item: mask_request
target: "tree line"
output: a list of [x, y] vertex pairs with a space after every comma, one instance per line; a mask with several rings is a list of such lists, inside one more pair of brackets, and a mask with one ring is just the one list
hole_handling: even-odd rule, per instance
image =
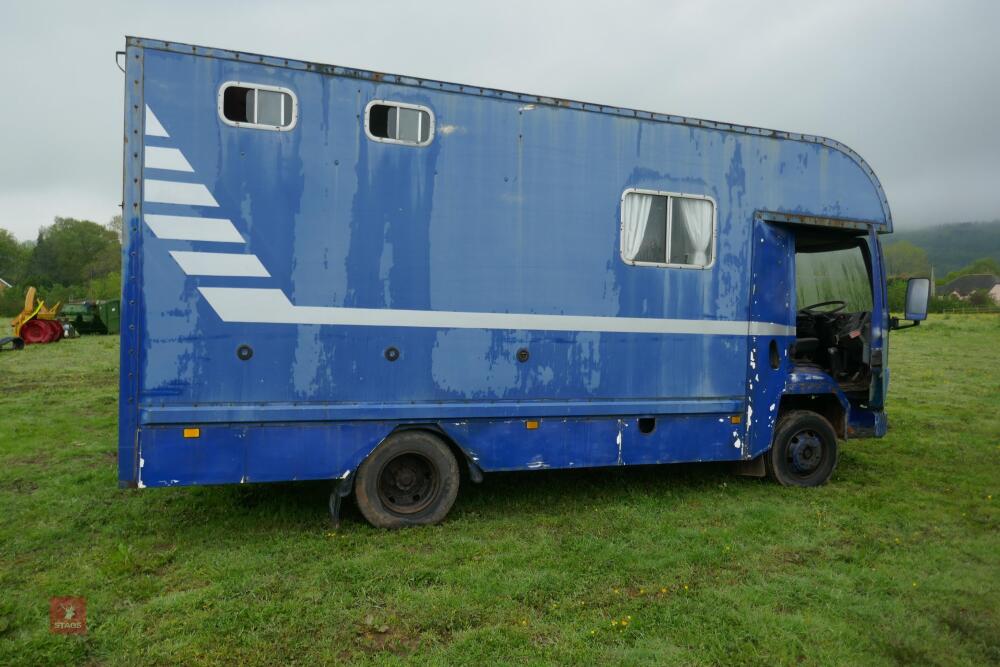
[[886, 249], [906, 241], [912, 251], [913, 246], [924, 250], [939, 277], [966, 267], [982, 258], [990, 258], [1000, 263], [1000, 219], [992, 222], [942, 224], [924, 228], [896, 230], [890, 236], [882, 238]]
[[[927, 250], [908, 241], [900, 241], [884, 247], [884, 252], [890, 276], [899, 278], [920, 277], [930, 277], [932, 263]], [[936, 276], [937, 285], [942, 286], [964, 275], [977, 274], [991, 274], [1000, 276], [1000, 262], [991, 257], [983, 257], [972, 261], [961, 268], [949, 272], [942, 276]]]
[[121, 216], [116, 216], [105, 225], [86, 220], [56, 217], [52, 225], [42, 227], [34, 241], [20, 242], [7, 230], [0, 228], [0, 277], [13, 286], [0, 292], [0, 313], [5, 315], [18, 313], [23, 306], [25, 292], [30, 285], [38, 288], [39, 296], [49, 304], [77, 299], [111, 299], [120, 297], [121, 243]]

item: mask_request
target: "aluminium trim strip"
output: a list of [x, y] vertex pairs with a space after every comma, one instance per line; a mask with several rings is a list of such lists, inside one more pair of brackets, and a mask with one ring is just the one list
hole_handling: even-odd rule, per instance
[[166, 427], [176, 424], [307, 422], [366, 419], [383, 420], [417, 419], [434, 421], [473, 418], [516, 419], [523, 415], [534, 417], [601, 417], [629, 415], [710, 414], [729, 415], [744, 412], [745, 406], [744, 397], [719, 397], [650, 399], [646, 398], [575, 400], [520, 400], [432, 401], [360, 403], [356, 402], [286, 403], [252, 403], [149, 405], [140, 408], [140, 423], [151, 428]]

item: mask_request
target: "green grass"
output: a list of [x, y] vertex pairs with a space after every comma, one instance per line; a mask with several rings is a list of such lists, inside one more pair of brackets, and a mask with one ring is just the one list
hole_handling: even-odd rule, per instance
[[[1000, 320], [994, 316], [933, 318], [917, 329], [892, 334], [891, 431], [886, 439], [848, 441], [832, 483], [820, 489], [792, 489], [732, 476], [719, 465], [497, 475], [463, 489], [448, 521], [440, 526], [387, 533], [368, 527], [349, 503], [341, 532], [330, 533], [325, 512], [326, 484], [119, 490], [116, 481], [117, 340], [87, 337], [0, 356], [0, 664], [93, 663], [325, 663], [352, 660], [375, 663], [778, 664], [1000, 664], [1000, 414]], [[89, 634], [59, 637], [48, 632], [48, 600], [57, 594], [87, 597]]]

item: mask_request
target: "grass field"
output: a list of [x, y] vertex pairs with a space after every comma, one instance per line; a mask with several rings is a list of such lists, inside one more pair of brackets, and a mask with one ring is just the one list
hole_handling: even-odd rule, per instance
[[[917, 329], [892, 334], [890, 432], [886, 439], [847, 441], [833, 482], [821, 489], [787, 489], [758, 480], [734, 477], [717, 465], [495, 475], [463, 488], [449, 520], [441, 526], [389, 533], [369, 528], [349, 503], [341, 532], [330, 533], [325, 507], [327, 484], [309, 483], [236, 487], [118, 490], [116, 479], [117, 339], [101, 337], [67, 341], [0, 356], [0, 664], [187, 663], [315, 664], [355, 660], [375, 663], [778, 664], [1000, 664], [1000, 319], [994, 316], [934, 318]], [[48, 629], [49, 597], [57, 595], [86, 596], [89, 633], [84, 636], [53, 636]]]

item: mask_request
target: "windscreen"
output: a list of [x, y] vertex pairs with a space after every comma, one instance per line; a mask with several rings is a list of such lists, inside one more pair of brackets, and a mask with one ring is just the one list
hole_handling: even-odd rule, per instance
[[796, 252], [796, 281], [797, 307], [801, 308], [817, 303], [836, 300], [846, 302], [845, 312], [869, 312], [873, 309], [871, 282], [863, 253], [859, 245], [850, 248], [817, 252]]

